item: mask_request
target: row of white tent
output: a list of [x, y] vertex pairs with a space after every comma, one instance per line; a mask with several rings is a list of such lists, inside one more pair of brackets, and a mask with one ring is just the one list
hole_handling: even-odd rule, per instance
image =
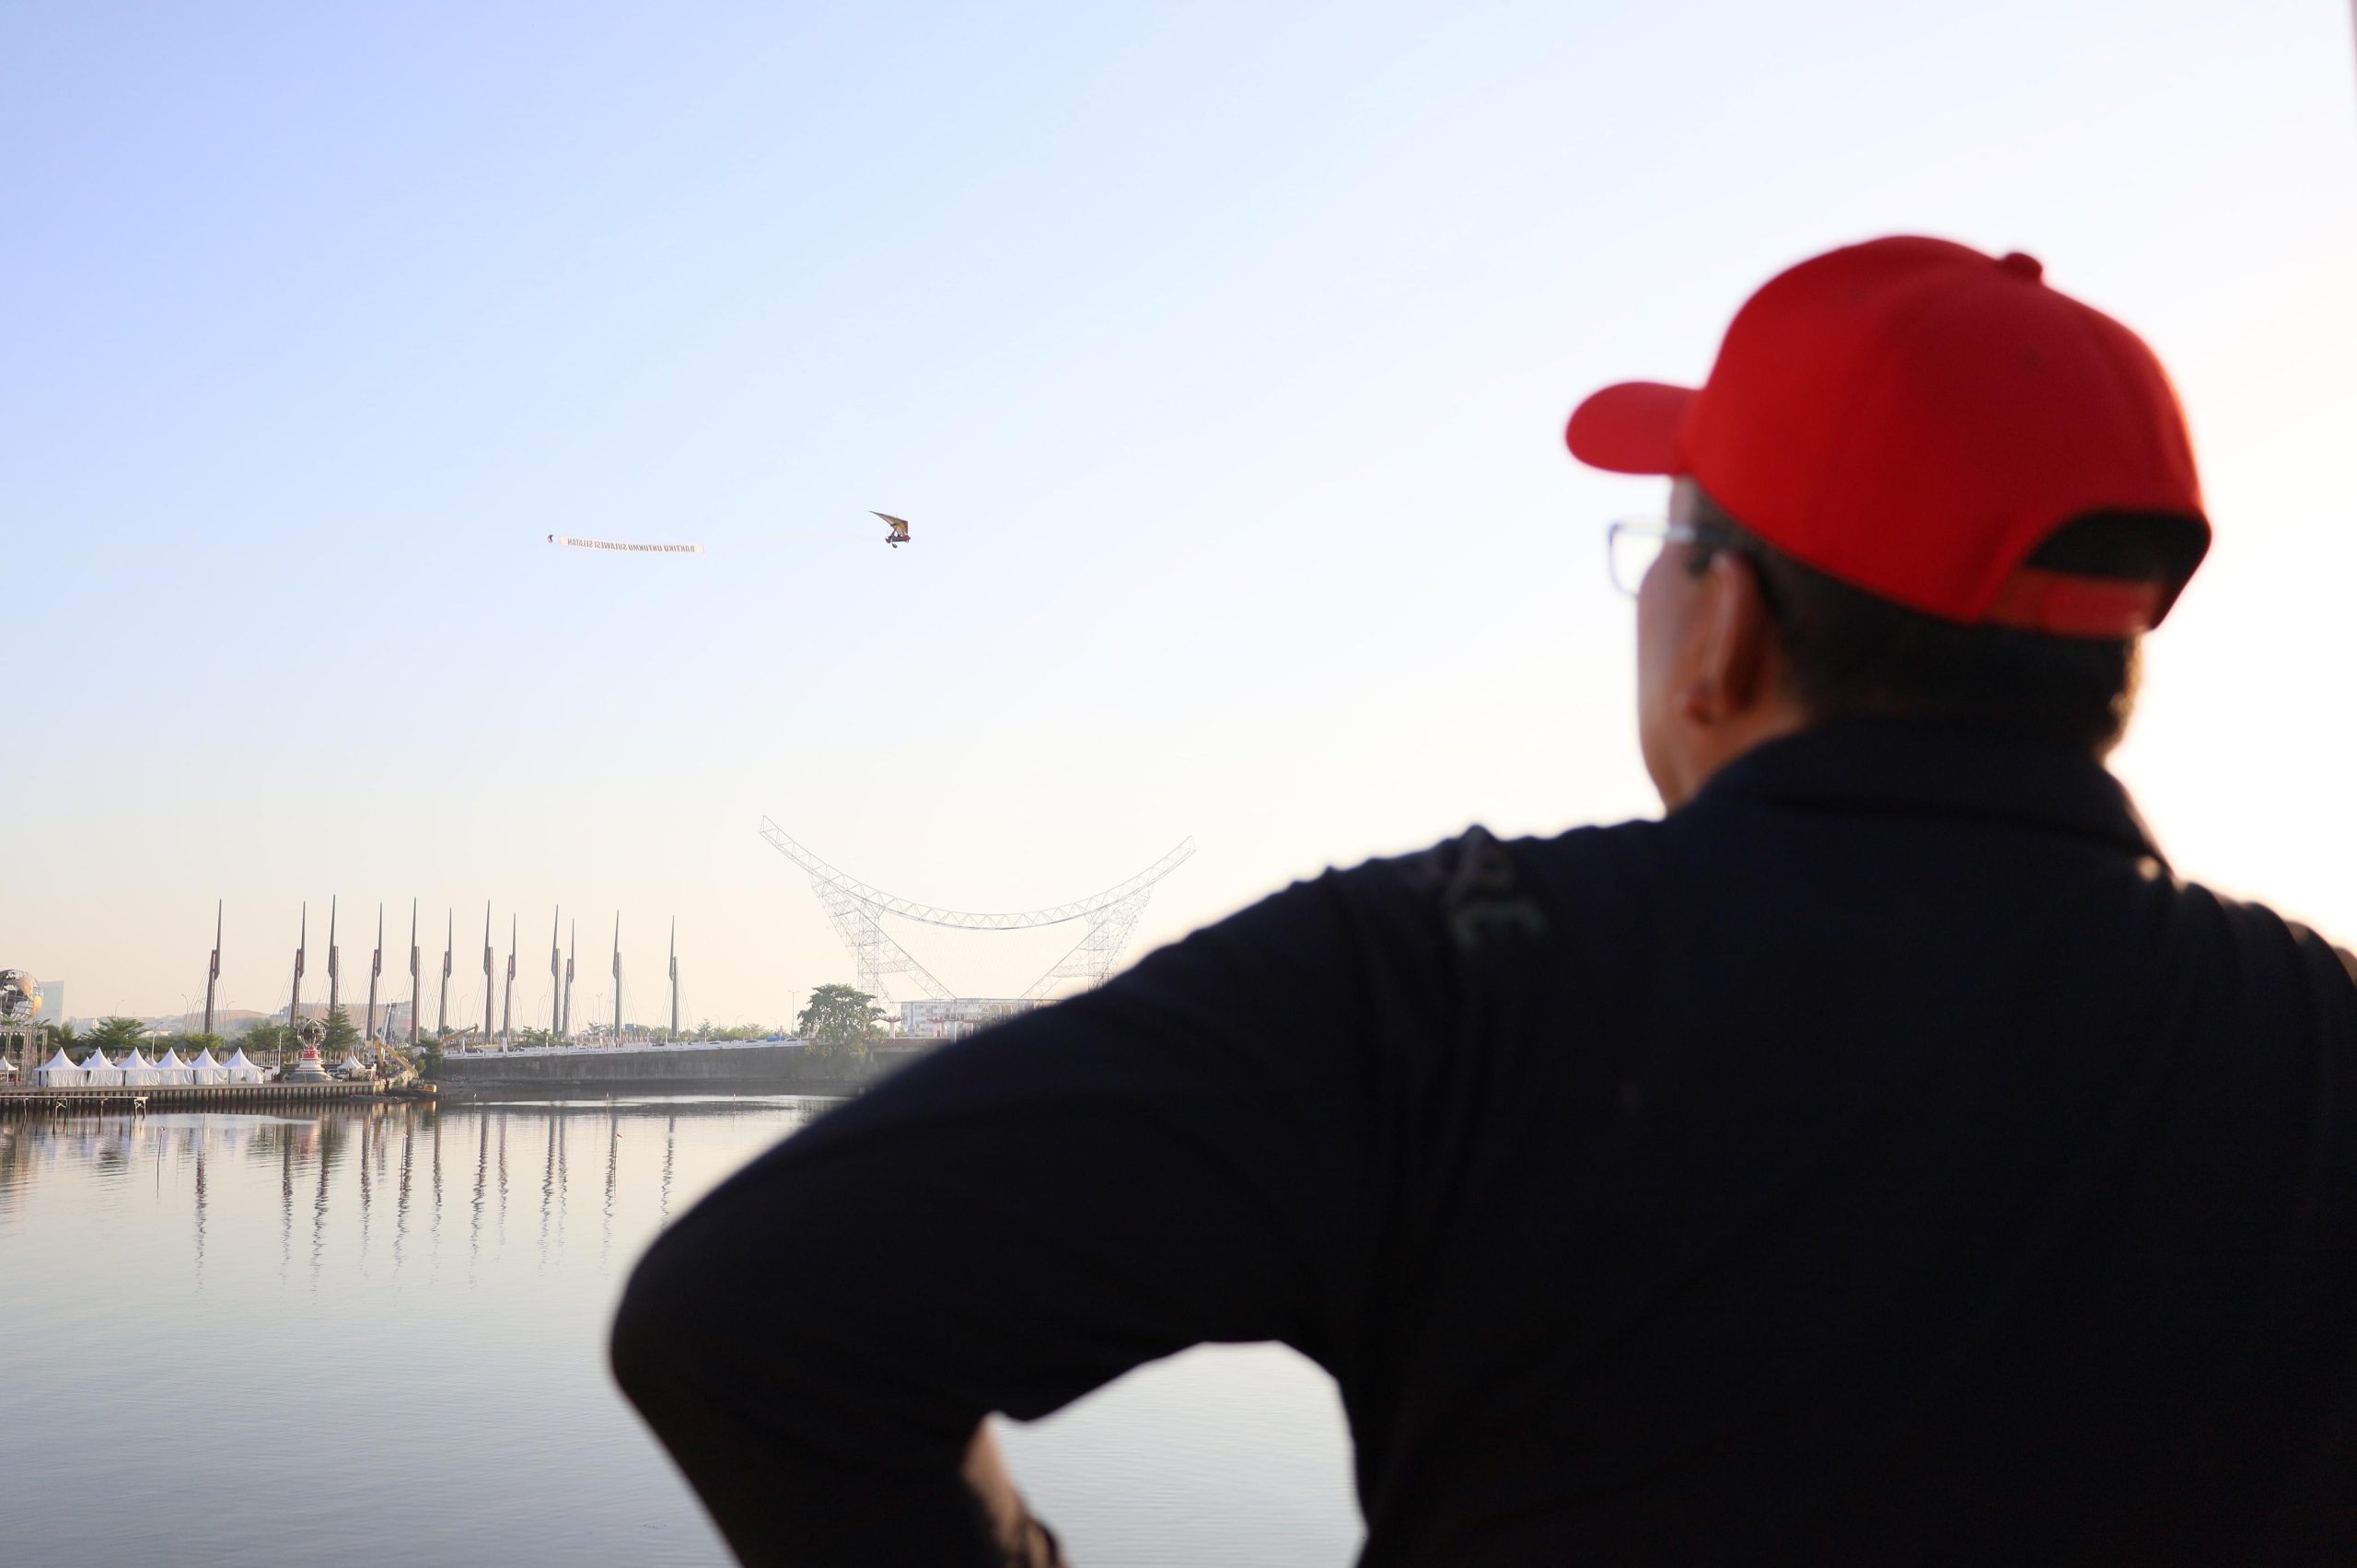
[[217, 1061], [208, 1048], [192, 1062], [180, 1059], [176, 1049], [167, 1051], [162, 1059], [150, 1062], [136, 1046], [122, 1059], [110, 1061], [102, 1051], [93, 1050], [83, 1063], [72, 1063], [61, 1047], [54, 1057], [34, 1071], [35, 1083], [44, 1086], [136, 1086], [222, 1084], [260, 1084], [265, 1080], [267, 1071], [250, 1061], [240, 1048], [226, 1063]]

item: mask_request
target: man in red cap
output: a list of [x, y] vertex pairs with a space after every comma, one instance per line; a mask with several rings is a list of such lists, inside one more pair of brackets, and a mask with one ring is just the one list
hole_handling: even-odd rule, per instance
[[1640, 736], [1666, 817], [1511, 844], [1481, 833], [1297, 886], [1159, 953], [1088, 995], [951, 1046], [790, 1140], [725, 1186], [656, 1244], [631, 1283], [613, 1346], [621, 1380], [749, 1562], [1051, 1562], [980, 1424], [989, 1411], [1040, 1416], [1143, 1362], [1203, 1341], [1283, 1340], [1334, 1374], [1352, 1422], [1369, 1564], [2346, 1562], [2357, 1550], [2357, 965], [2299, 926], [2177, 879], [2102, 761], [2127, 721], [2139, 638], [2167, 614], [2210, 537], [2181, 415], [2157, 361], [2127, 328], [2047, 286], [2032, 259], [1897, 238], [1840, 250], [1787, 271], [1744, 305], [1702, 389], [1624, 384], [1583, 402], [1567, 433], [1582, 459], [1672, 481], [1668, 517], [1611, 530], [1616, 575], [1637, 597]]

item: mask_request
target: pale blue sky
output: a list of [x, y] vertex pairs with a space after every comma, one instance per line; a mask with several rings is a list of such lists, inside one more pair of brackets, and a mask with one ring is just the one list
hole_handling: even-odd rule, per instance
[[[2154, 647], [2148, 712], [2120, 764], [2185, 868], [2357, 935], [2357, 860], [2346, 828], [2348, 618], [2357, 534], [2343, 457], [2357, 422], [2357, 57], [2341, 2], [1601, 4], [168, 7], [53, 4], [0, 7], [0, 511], [12, 585], [8, 668], [33, 744], [0, 774], [17, 842], [0, 909], [0, 958], [67, 981], [75, 1012], [172, 1009], [200, 985], [214, 896], [229, 899], [228, 1000], [281, 1006], [297, 901], [459, 907], [463, 992], [486, 898], [526, 928], [518, 1006], [545, 1007], [539, 948], [553, 900], [579, 910], [592, 951], [624, 909], [636, 1013], [657, 1006], [661, 922], [680, 916], [691, 1016], [782, 1017], [810, 984], [851, 973], [801, 880], [755, 834], [763, 811], [842, 866], [892, 889], [970, 908], [1040, 904], [1117, 881], [1189, 832], [1203, 850], [1161, 890], [1141, 935], [1166, 938], [1303, 872], [1430, 841], [1473, 820], [1533, 832], [1652, 809], [1630, 733], [1628, 613], [1601, 578], [1601, 523], [1659, 505], [1656, 487], [1576, 470], [1556, 436], [1579, 394], [1620, 376], [1697, 377], [1742, 296], [1776, 268], [1839, 241], [1909, 229], [2043, 255], [2050, 277], [2144, 331], [2185, 391], [2221, 534], [2211, 565]], [[914, 935], [911, 947], [964, 991], [1018, 989], [1053, 951]], [[546, 533], [703, 540], [698, 560], [603, 559], [550, 551]], [[867, 507], [911, 517], [916, 544], [888, 552]]]

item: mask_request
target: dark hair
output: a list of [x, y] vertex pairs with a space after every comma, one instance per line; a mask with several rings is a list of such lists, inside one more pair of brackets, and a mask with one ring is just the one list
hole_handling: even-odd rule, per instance
[[[1688, 554], [1689, 570], [1700, 573], [1722, 548], [1750, 563], [1777, 629], [1794, 697], [1816, 722], [1897, 714], [1939, 717], [2104, 754], [2121, 738], [2132, 706], [2139, 671], [2138, 640], [2072, 638], [2003, 627], [1963, 624], [1911, 610], [1843, 584], [1767, 544], [1697, 490], [1692, 520], [1702, 539]], [[2032, 553], [2029, 564], [2086, 575], [2160, 582], [2172, 596], [2197, 565], [2208, 543], [2205, 526], [2189, 517], [2095, 512], [2064, 525]]]

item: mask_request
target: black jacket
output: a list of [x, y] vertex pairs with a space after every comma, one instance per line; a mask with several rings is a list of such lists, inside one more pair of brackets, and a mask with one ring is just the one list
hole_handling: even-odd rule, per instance
[[2110, 775], [2081, 756], [1898, 721], [1826, 727], [1745, 756], [1668, 819], [1507, 843], [1481, 833], [1297, 886], [1155, 955], [1099, 991], [950, 1047], [798, 1134], [725, 1186], [658, 1244], [634, 1281], [616, 1340], [622, 1376], [749, 1561], [986, 1561], [953, 1473], [958, 1452], [985, 1411], [1038, 1417], [1148, 1359], [1202, 1341], [1283, 1340], [1329, 1369], [1343, 1391], [1374, 1564], [2357, 1562], [2357, 985], [2345, 956], [2272, 913], [2177, 880]]

